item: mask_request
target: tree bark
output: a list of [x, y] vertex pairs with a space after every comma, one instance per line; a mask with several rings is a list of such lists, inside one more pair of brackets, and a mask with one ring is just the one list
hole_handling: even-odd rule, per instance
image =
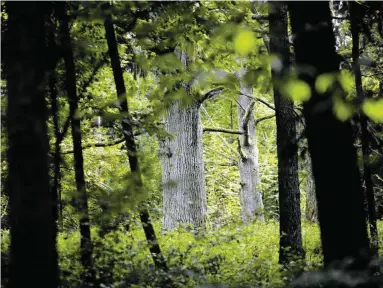
[[8, 181], [10, 213], [10, 232], [11, 236], [10, 257], [10, 272], [9, 287], [57, 287], [59, 283], [58, 263], [56, 245], [56, 238], [57, 230], [52, 211], [54, 204], [50, 193], [49, 184], [48, 159], [49, 145], [47, 134], [47, 111], [45, 99], [45, 85], [44, 81], [45, 63], [45, 40], [44, 15], [47, 10], [45, 3], [29, 2], [20, 3], [14, 2], [6, 2], [6, 8], [8, 16], [5, 38], [5, 60], [8, 97], [7, 117], [8, 137], [7, 157], [8, 161]]
[[[363, 166], [363, 178], [365, 186], [365, 193], [367, 202], [368, 216], [372, 249], [377, 253], [378, 245], [378, 238], [377, 223], [376, 208], [372, 178], [372, 174], [369, 162], [370, 160], [371, 149], [370, 144], [369, 133], [367, 129], [368, 121], [367, 116], [362, 114], [359, 118], [360, 122]], [[357, 97], [362, 101], [367, 97], [365, 97], [362, 85], [362, 78], [359, 60], [359, 39], [361, 20], [362, 22], [361, 16], [358, 10], [358, 3], [354, 2], [350, 2], [351, 33], [352, 35], [352, 51], [353, 65]]]
[[81, 263], [85, 271], [81, 274], [83, 287], [90, 287], [96, 284], [95, 272], [93, 265], [93, 250], [91, 238], [88, 202], [88, 196], [86, 190], [84, 170], [84, 164], [82, 146], [82, 142], [81, 123], [80, 118], [75, 114], [78, 110], [78, 100], [76, 88], [76, 80], [75, 67], [70, 34], [68, 23], [68, 18], [65, 4], [59, 4], [57, 11], [61, 20], [60, 27], [61, 44], [63, 49], [63, 54], [65, 66], [65, 83], [69, 102], [71, 119], [71, 127], [74, 155], [74, 163], [76, 187], [78, 194], [75, 200], [79, 216], [81, 240], [80, 251]]
[[182, 106], [181, 100], [172, 101], [166, 111], [167, 119], [164, 129], [173, 136], [161, 141], [162, 182], [163, 184], [163, 203], [164, 215], [163, 224], [165, 230], [171, 230], [176, 228], [180, 225], [186, 225], [190, 224], [194, 227], [203, 227], [205, 223], [207, 214], [207, 202], [205, 186], [204, 164], [203, 159], [202, 140], [203, 134], [200, 116], [200, 104], [195, 102], [186, 107]]
[[368, 238], [363, 205], [363, 195], [357, 163], [356, 150], [353, 143], [351, 126], [349, 122], [342, 122], [333, 115], [331, 93], [319, 95], [315, 88], [315, 78], [322, 73], [333, 73], [339, 71], [339, 58], [335, 51], [335, 40], [332, 28], [331, 15], [328, 2], [288, 2], [292, 29], [294, 36], [294, 47], [297, 66], [301, 68], [299, 78], [307, 83], [311, 89], [311, 99], [304, 104], [303, 113], [305, 118], [309, 151], [311, 155], [315, 182], [322, 244], [325, 265], [344, 260], [350, 257], [355, 261], [348, 268], [361, 269], [365, 268], [370, 259]]
[[[239, 160], [240, 183], [241, 187], [240, 195], [241, 211], [241, 217], [243, 222], [247, 224], [254, 220], [264, 221], [263, 202], [260, 188], [258, 152], [256, 130], [256, 125], [254, 117], [254, 100], [242, 94], [253, 95], [253, 91], [252, 87], [247, 85], [240, 81], [240, 90], [238, 110], [238, 128], [244, 134], [238, 137], [238, 148], [241, 156]], [[244, 70], [238, 72], [238, 77], [241, 78]]]
[[[123, 72], [121, 68], [120, 60], [118, 52], [116, 37], [111, 15], [107, 13], [104, 23], [106, 37], [108, 45], [108, 50], [111, 62], [117, 93], [117, 97], [120, 101], [120, 112], [128, 116], [121, 119], [122, 126], [131, 172], [131, 173], [135, 175], [137, 180], [137, 188], [141, 189], [143, 185], [139, 165], [137, 154], [137, 148], [134, 137], [132, 125], [132, 119], [129, 113], [128, 104], [126, 97], [126, 89], [123, 77]], [[140, 218], [142, 225], [155, 266], [166, 271], [167, 267], [165, 259], [161, 251], [149, 213], [146, 207], [142, 206], [140, 209]]]
[[280, 240], [279, 261], [282, 265], [289, 263], [291, 259], [297, 256], [301, 257], [304, 253], [302, 245], [301, 220], [300, 195], [298, 173], [298, 153], [296, 139], [297, 138], [294, 108], [294, 103], [290, 100], [282, 97], [278, 85], [278, 81], [282, 81], [290, 66], [290, 59], [288, 36], [288, 28], [287, 5], [280, 2], [270, 2], [269, 24], [270, 42], [270, 54], [276, 54], [281, 66], [271, 70], [274, 83], [274, 98], [276, 115], [277, 137], [278, 173], [279, 199], [280, 229]]

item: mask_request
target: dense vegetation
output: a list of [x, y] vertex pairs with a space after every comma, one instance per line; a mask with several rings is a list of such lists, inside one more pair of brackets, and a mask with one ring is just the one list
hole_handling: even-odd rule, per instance
[[383, 7], [382, 1], [334, 2], [175, 1], [139, 2], [1, 2], [2, 34], [1, 127], [1, 287], [378, 287], [382, 286], [380, 256], [382, 251], [383, 215]]

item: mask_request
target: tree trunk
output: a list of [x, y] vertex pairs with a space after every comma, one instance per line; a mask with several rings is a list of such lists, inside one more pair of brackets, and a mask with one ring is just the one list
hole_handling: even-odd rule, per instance
[[93, 265], [93, 250], [91, 238], [89, 213], [88, 204], [88, 198], [85, 183], [84, 166], [82, 146], [81, 124], [80, 119], [76, 114], [78, 111], [78, 100], [76, 88], [76, 80], [75, 67], [71, 41], [69, 28], [68, 27], [68, 18], [65, 4], [60, 4], [58, 13], [59, 13], [61, 20], [60, 30], [61, 38], [61, 44], [63, 48], [63, 54], [65, 65], [65, 83], [69, 102], [71, 119], [71, 128], [73, 143], [75, 176], [76, 186], [78, 194], [75, 200], [79, 216], [81, 241], [80, 248], [81, 263], [85, 270], [85, 272], [81, 275], [83, 283], [82, 284], [86, 287], [93, 286], [96, 282], [95, 273]]
[[332, 28], [331, 15], [328, 2], [288, 2], [292, 29], [294, 36], [294, 47], [296, 58], [296, 64], [301, 68], [299, 78], [309, 84], [311, 91], [311, 99], [304, 104], [303, 114], [305, 118], [309, 151], [311, 155], [318, 205], [318, 211], [324, 260], [326, 266], [335, 261], [353, 258], [354, 262], [350, 264], [350, 268], [361, 269], [365, 268], [370, 258], [369, 251], [369, 244], [363, 204], [363, 195], [357, 163], [356, 150], [353, 143], [351, 126], [349, 122], [342, 122], [333, 115], [332, 93], [319, 94], [315, 88], [315, 79], [319, 74], [339, 72], [339, 58], [335, 51], [335, 41]]
[[56, 247], [56, 224], [52, 214], [53, 204], [49, 186], [48, 160], [49, 144], [47, 134], [47, 110], [45, 100], [44, 84], [45, 56], [45, 42], [44, 15], [46, 11], [46, 4], [34, 2], [15, 3], [7, 1], [6, 6], [8, 17], [5, 39], [5, 57], [8, 97], [7, 117], [8, 137], [8, 181], [10, 212], [10, 232], [11, 236], [10, 257], [10, 280], [9, 287], [57, 287], [59, 283], [58, 263]]
[[[238, 123], [239, 131], [244, 133], [238, 137], [240, 157], [239, 163], [240, 181], [241, 189], [240, 193], [241, 213], [241, 217], [244, 223], [247, 224], [254, 220], [264, 221], [264, 217], [262, 196], [260, 188], [258, 152], [256, 130], [256, 125], [254, 117], [254, 101], [245, 95], [240, 94], [239, 98], [238, 113]], [[253, 88], [241, 82], [240, 92], [247, 95], [253, 95]], [[239, 73], [243, 74], [244, 70]]]
[[[128, 104], [126, 97], [126, 90], [118, 52], [116, 37], [111, 15], [107, 14], [104, 24], [109, 53], [117, 92], [117, 97], [120, 101], [120, 112], [126, 115], [121, 122], [124, 135], [131, 172], [131, 173], [137, 177], [137, 189], [141, 189], [143, 185], [139, 165], [137, 154], [137, 148], [134, 137], [132, 125], [132, 119], [129, 113]], [[151, 221], [149, 213], [146, 207], [142, 206], [140, 209], [140, 218], [145, 235], [148, 242], [150, 251], [156, 267], [167, 271], [167, 266], [159, 245], [157, 239], [153, 225]]]
[[298, 173], [298, 153], [296, 139], [296, 126], [294, 109], [294, 105], [292, 101], [281, 96], [277, 82], [282, 80], [289, 68], [290, 64], [289, 56], [290, 58], [288, 37], [287, 6], [280, 2], [269, 2], [271, 12], [269, 13], [270, 31], [270, 54], [276, 54], [281, 66], [272, 68], [272, 75], [274, 82], [274, 98], [276, 115], [277, 137], [278, 173], [279, 199], [280, 229], [280, 241], [279, 262], [282, 264], [289, 263], [292, 257], [300, 256], [304, 253], [302, 245], [301, 222], [300, 195]]
[[[367, 201], [368, 217], [372, 247], [375, 253], [377, 253], [378, 245], [378, 238], [376, 208], [370, 163], [370, 156], [371, 152], [370, 145], [369, 133], [367, 129], [368, 121], [367, 116], [362, 114], [359, 118], [360, 120], [363, 167], [363, 176], [365, 187], [365, 193]], [[363, 101], [365, 97], [362, 85], [362, 78], [359, 60], [359, 41], [360, 27], [362, 19], [358, 7], [359, 3], [354, 2], [350, 2], [351, 31], [352, 37], [352, 54], [354, 70], [356, 90], [358, 98]]]
[[317, 222], [317, 204], [315, 192], [315, 185], [312, 170], [312, 166], [311, 159], [310, 155], [307, 155], [306, 163], [306, 167], [308, 174], [307, 173], [306, 184], [306, 206], [305, 217], [307, 221], [312, 222]]
[[163, 224], [165, 230], [172, 230], [183, 224], [187, 225], [189, 224], [195, 227], [203, 227], [206, 220], [207, 208], [202, 143], [202, 126], [200, 116], [200, 104], [197, 102], [193, 103], [186, 107], [182, 106], [181, 100], [172, 101], [166, 111], [167, 115], [165, 130], [174, 137], [167, 137], [161, 144], [162, 179], [163, 187], [163, 203], [164, 215]]

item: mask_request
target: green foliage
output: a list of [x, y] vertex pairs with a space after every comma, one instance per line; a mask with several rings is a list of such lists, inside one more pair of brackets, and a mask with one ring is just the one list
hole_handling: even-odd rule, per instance
[[[243, 228], [236, 223], [222, 227], [218, 230], [204, 233], [195, 231], [187, 232], [182, 229], [159, 235], [159, 242], [168, 261], [169, 270], [168, 275], [177, 287], [194, 287], [205, 284], [223, 284], [235, 287], [281, 287], [293, 277], [293, 273], [283, 269], [278, 263], [279, 231], [277, 222], [271, 222], [264, 224], [254, 223]], [[119, 228], [100, 239], [97, 228], [92, 229], [92, 238], [94, 245], [95, 264], [99, 281], [106, 287], [128, 287], [158, 287], [166, 275], [160, 272], [155, 272], [142, 229], [139, 223], [133, 224], [128, 233]], [[78, 275], [81, 271], [81, 266], [78, 259], [79, 235], [77, 231], [73, 233], [63, 233], [59, 235], [58, 246], [60, 254], [60, 266], [62, 271], [63, 287], [74, 287], [79, 285]], [[320, 252], [319, 228], [312, 224], [303, 223], [303, 241], [306, 252], [306, 260], [303, 264], [303, 269], [312, 271], [320, 267], [322, 259]], [[291, 269], [298, 264], [291, 262]], [[162, 228], [156, 225], [157, 232]]]

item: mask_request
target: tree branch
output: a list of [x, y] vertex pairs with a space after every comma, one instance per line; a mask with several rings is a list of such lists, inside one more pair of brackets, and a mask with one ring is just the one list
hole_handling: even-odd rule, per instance
[[[106, 143], [100, 143], [84, 145], [82, 148], [83, 150], [86, 149], [94, 147], [108, 147], [120, 144], [124, 142], [126, 140], [123, 138], [121, 139], [115, 140], [114, 142]], [[75, 152], [72, 150], [68, 150], [70, 151], [64, 151], [60, 153], [62, 154], [70, 154]]]
[[215, 88], [209, 91], [205, 94], [202, 97], [198, 102], [201, 104], [206, 100], [214, 97], [220, 94], [224, 91], [224, 88], [220, 87], [216, 88]]
[[240, 135], [245, 134], [241, 131], [231, 129], [219, 128], [206, 127], [208, 128], [203, 128], [203, 132], [218, 132], [230, 134], [238, 134]]
[[256, 125], [265, 120], [270, 119], [276, 116], [274, 115], [276, 114], [272, 114], [272, 115], [265, 116], [257, 119], [255, 121], [255, 125]]
[[252, 114], [251, 112], [253, 111], [255, 103], [254, 99], [248, 106], [246, 109], [245, 113], [242, 120], [242, 128], [244, 132], [244, 145], [247, 146], [249, 145], [249, 129], [248, 124], [250, 120]]
[[[245, 131], [248, 130], [248, 123], [250, 119], [251, 113], [254, 107], [255, 103], [255, 101], [252, 101], [248, 106], [246, 109], [245, 113], [242, 120], [242, 126]], [[246, 132], [245, 133], [246, 135]]]
[[272, 105], [268, 103], [264, 100], [260, 98], [250, 95], [245, 93], [239, 92], [241, 96], [242, 95], [245, 96], [261, 103], [268, 107], [270, 109], [275, 111], [275, 107]]

